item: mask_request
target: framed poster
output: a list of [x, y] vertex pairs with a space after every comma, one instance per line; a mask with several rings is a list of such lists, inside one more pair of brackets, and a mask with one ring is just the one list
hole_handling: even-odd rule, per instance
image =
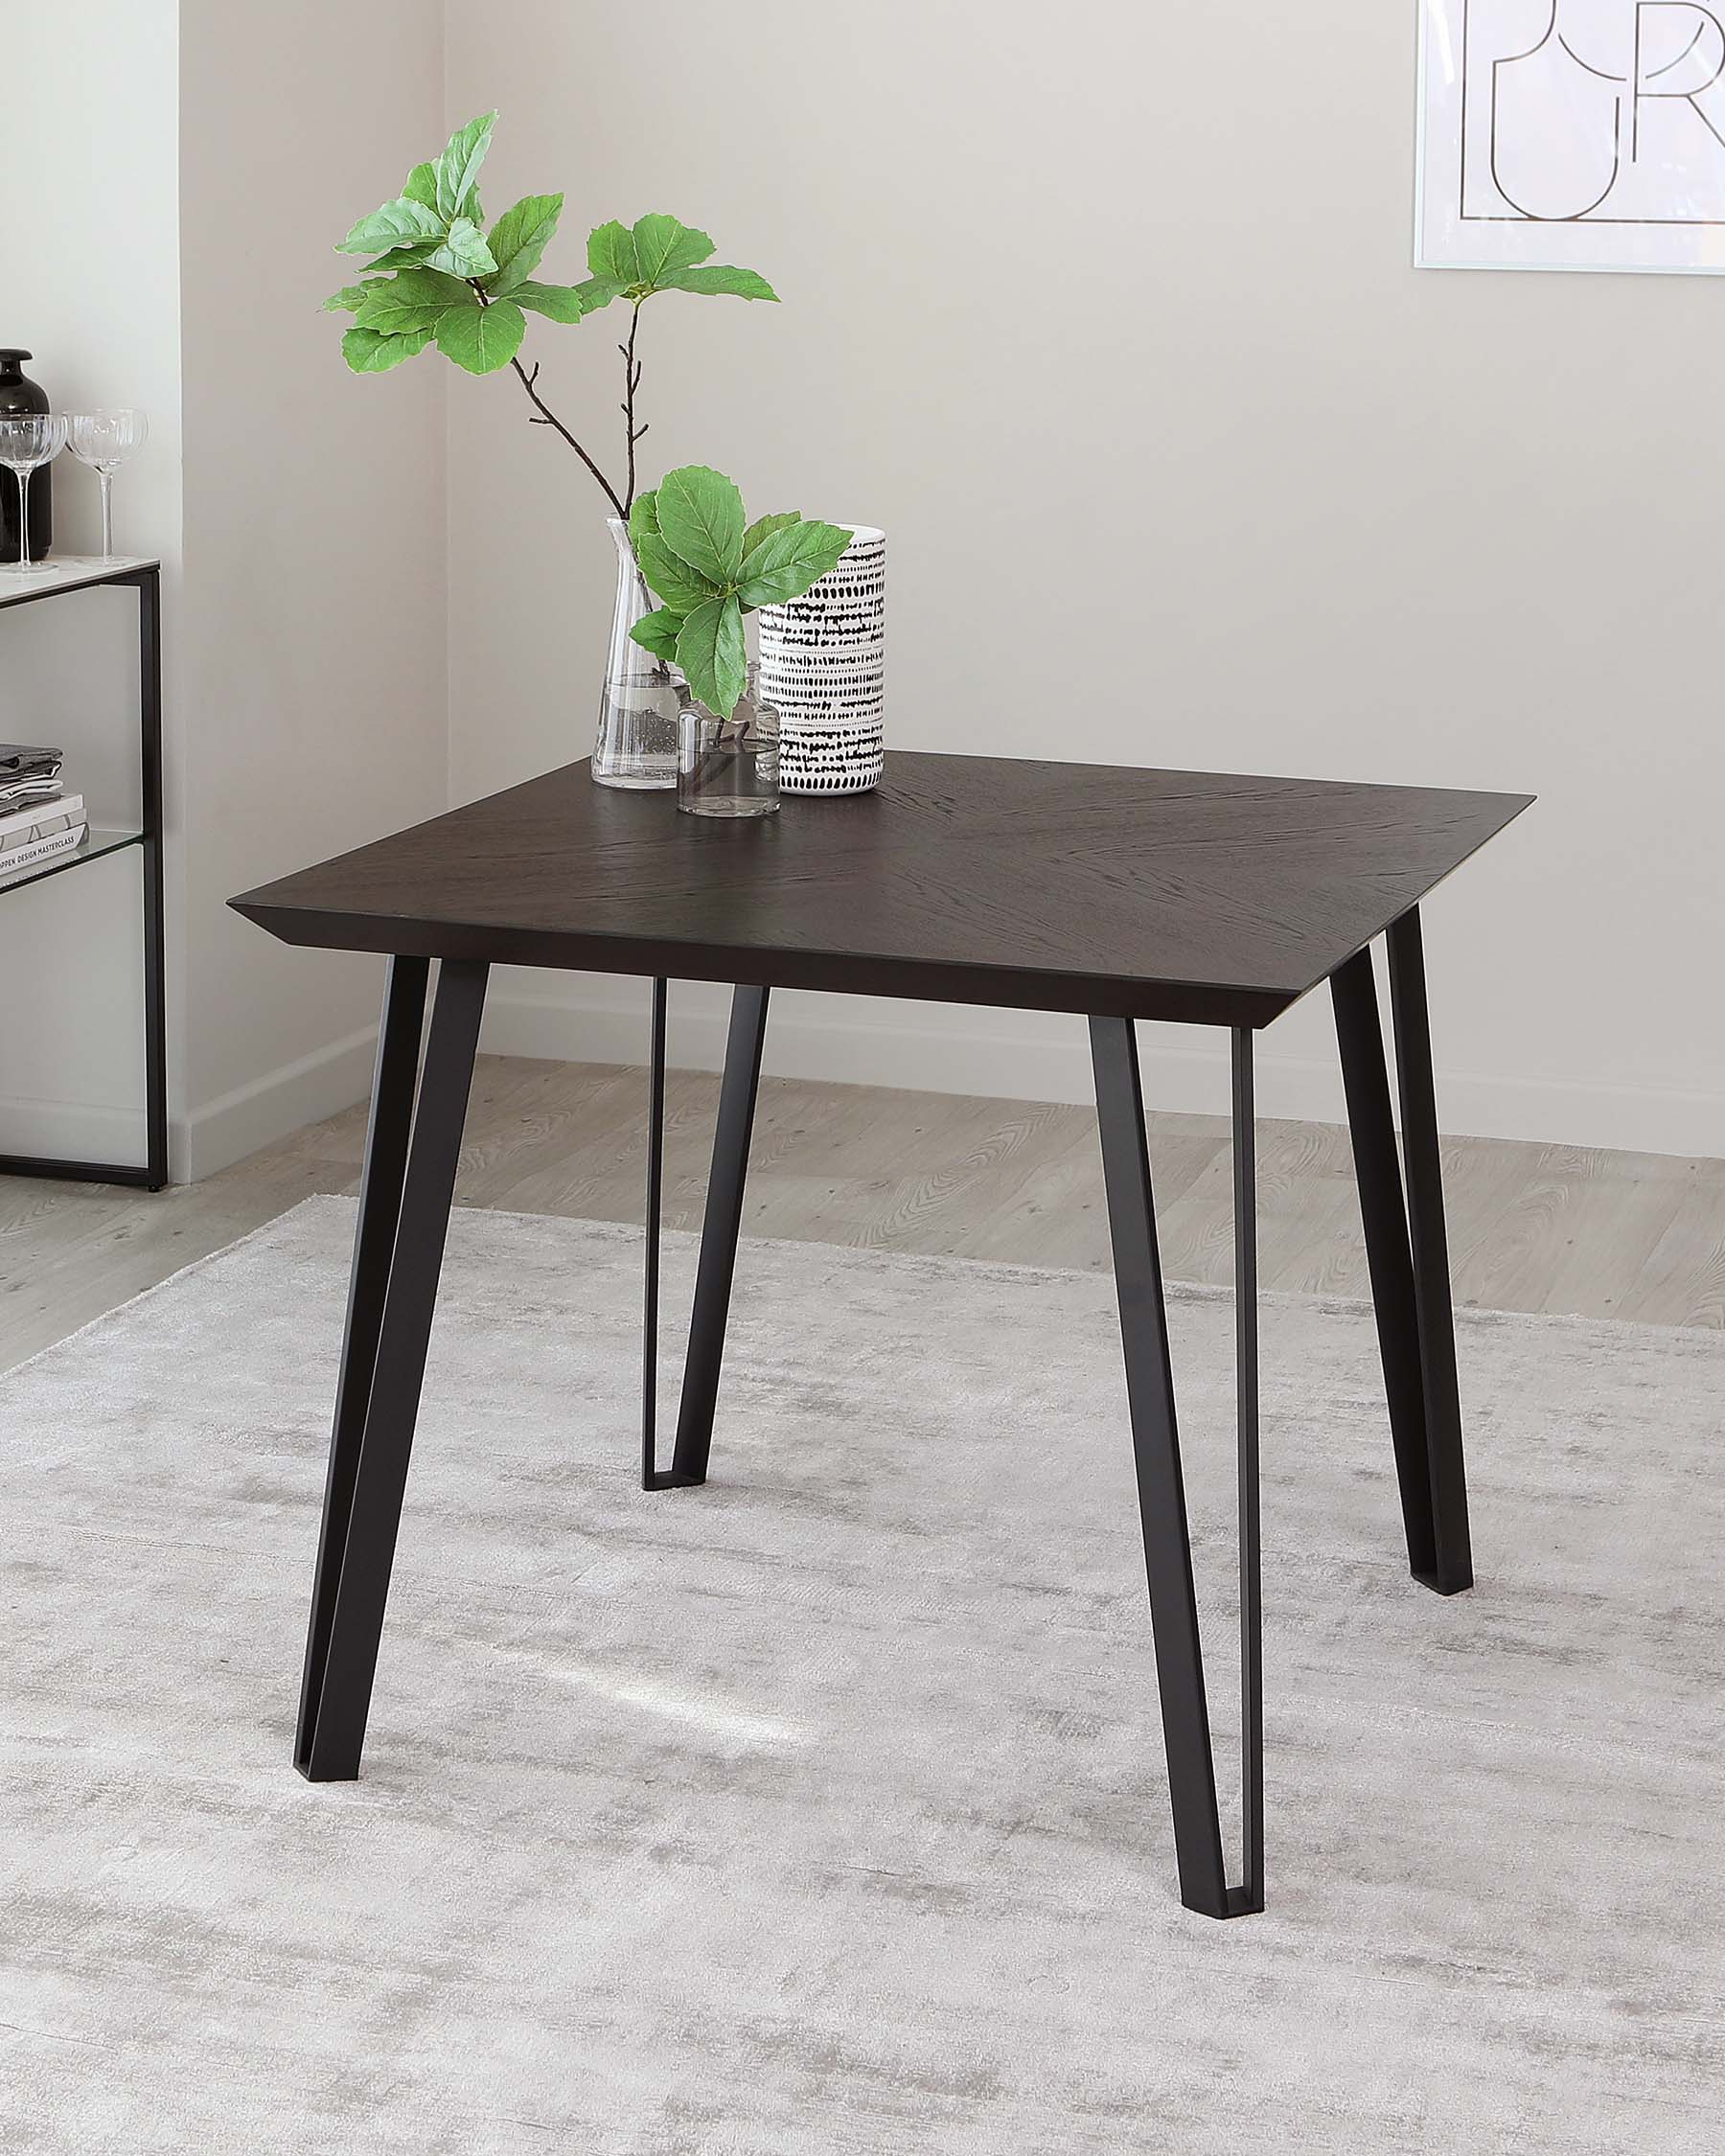
[[1420, 266], [1725, 273], [1725, 0], [1420, 0], [1420, 133], [1415, 260]]

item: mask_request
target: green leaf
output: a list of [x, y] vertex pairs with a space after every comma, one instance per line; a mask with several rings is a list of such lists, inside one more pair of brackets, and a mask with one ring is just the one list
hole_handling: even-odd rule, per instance
[[489, 235], [489, 248], [497, 265], [497, 278], [491, 288], [498, 297], [513, 291], [532, 275], [556, 229], [564, 201], [563, 194], [525, 196], [503, 214]]
[[656, 512], [661, 537], [677, 555], [723, 589], [735, 582], [742, 562], [745, 512], [741, 494], [731, 480], [709, 469], [691, 465], [667, 474], [656, 491]]
[[456, 364], [472, 374], [482, 375], [497, 371], [515, 358], [525, 332], [525, 315], [514, 300], [506, 299], [485, 307], [448, 308], [437, 321], [435, 336], [439, 349]]
[[447, 242], [428, 256], [428, 266], [446, 271], [462, 278], [489, 277], [498, 267], [484, 238], [473, 220], [458, 217], [450, 225]]
[[440, 226], [440, 239], [422, 241], [382, 255], [375, 262], [365, 266], [367, 273], [388, 274], [425, 265], [443, 243]]
[[638, 545], [643, 538], [659, 539], [660, 535], [656, 513], [656, 493], [651, 490], [638, 494], [634, 501], [629, 518], [629, 529], [632, 545]]
[[397, 275], [389, 288], [402, 297], [444, 304], [478, 305], [478, 298], [465, 279], [427, 266], [406, 270]]
[[743, 547], [745, 562], [760, 541], [771, 534], [802, 520], [800, 512], [789, 512], [763, 516], [748, 526], [744, 536]]
[[679, 558], [660, 536], [644, 532], [636, 539], [632, 529], [632, 537], [636, 562], [650, 588], [667, 608], [685, 615], [707, 599], [724, 595], [724, 587]]
[[752, 300], [777, 301], [778, 296], [766, 280], [751, 270], [726, 265], [683, 268], [660, 280], [661, 287], [702, 294], [727, 294]]
[[634, 281], [655, 288], [672, 283], [675, 274], [705, 261], [714, 251], [714, 242], [706, 233], [687, 226], [669, 215], [657, 214], [641, 217], [632, 227], [632, 237], [637, 271]]
[[615, 279], [605, 277], [591, 277], [574, 287], [581, 299], [584, 311], [589, 313], [598, 310], [622, 295], [626, 287]]
[[462, 214], [465, 199], [486, 156], [497, 114], [494, 111], [474, 119], [453, 134], [435, 167], [435, 208], [445, 222], [451, 222]]
[[729, 719], [747, 684], [746, 641], [740, 606], [734, 593], [705, 601], [689, 613], [677, 639], [676, 660], [695, 696], [719, 717]]
[[436, 169], [434, 164], [428, 161], [417, 165], [410, 173], [402, 193], [403, 198], [415, 201], [435, 212], [437, 207], [436, 193]]
[[367, 296], [382, 280], [379, 279], [368, 279], [358, 284], [346, 287], [323, 302], [320, 310], [356, 312], [365, 303]]
[[548, 285], [529, 280], [518, 286], [507, 295], [518, 305], [531, 310], [554, 321], [566, 324], [580, 321], [585, 310], [579, 289], [573, 287]]
[[775, 298], [770, 287], [752, 272], [727, 268], [710, 271], [696, 268], [714, 251], [711, 236], [666, 214], [652, 214], [639, 218], [631, 230], [615, 219], [595, 229], [588, 238], [588, 262], [594, 287], [608, 287], [602, 301], [596, 290], [588, 308], [623, 294], [638, 300], [665, 288], [737, 292], [750, 298]]
[[751, 608], [783, 604], [801, 595], [835, 567], [850, 542], [851, 531], [816, 520], [803, 520], [768, 535], [745, 557], [736, 586], [740, 602]]
[[683, 618], [666, 607], [645, 616], [632, 627], [630, 633], [632, 639], [668, 665], [676, 665], [678, 641], [683, 625]]
[[594, 279], [614, 282], [620, 293], [639, 282], [639, 269], [632, 234], [616, 219], [592, 230], [589, 236], [587, 253], [589, 269]]
[[444, 233], [444, 221], [426, 206], [404, 196], [385, 204], [358, 221], [337, 246], [336, 251], [357, 254], [382, 253], [426, 240], [440, 242]]
[[398, 336], [383, 335], [372, 331], [356, 327], [347, 331], [342, 339], [342, 351], [349, 368], [356, 373], [368, 374], [388, 371], [423, 351], [430, 338], [430, 331], [420, 331]]
[[459, 206], [458, 214], [482, 228], [485, 220], [480, 193], [476, 185], [468, 190]]
[[358, 314], [357, 326], [388, 334], [402, 334], [422, 329], [433, 329], [445, 310], [451, 307], [478, 307], [478, 297], [463, 280], [426, 267], [404, 272], [389, 280], [380, 280], [370, 291]]

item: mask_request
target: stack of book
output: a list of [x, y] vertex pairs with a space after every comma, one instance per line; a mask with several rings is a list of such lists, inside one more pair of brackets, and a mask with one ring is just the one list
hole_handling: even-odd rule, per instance
[[66, 795], [60, 779], [61, 756], [58, 749], [0, 743], [0, 881], [16, 872], [75, 849], [85, 837], [86, 822], [81, 795]]

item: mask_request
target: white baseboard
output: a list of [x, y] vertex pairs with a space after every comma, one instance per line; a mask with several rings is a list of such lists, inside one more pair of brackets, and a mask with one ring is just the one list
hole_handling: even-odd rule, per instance
[[1452, 1134], [1508, 1138], [1591, 1149], [1712, 1158], [1725, 1157], [1725, 1095], [1664, 1089], [1626, 1089], [1585, 1080], [1547, 1082], [1511, 1077], [1486, 1077], [1438, 1072], [1439, 1127]]
[[[764, 1067], [785, 1077], [1086, 1104], [1092, 1098], [1088, 1040], [1078, 1018], [783, 991], [775, 995]], [[1627, 1089], [1588, 1081], [1548, 1082], [1439, 1070], [1439, 1121], [1446, 1132], [1599, 1148], [1714, 1157], [1725, 1146], [1725, 1097], [1668, 1089]], [[488, 1052], [574, 1061], [637, 1064], [645, 1061], [647, 983], [612, 977], [501, 973], [494, 978], [481, 1044]], [[1156, 1107], [1180, 1112], [1227, 1113], [1230, 1101], [1227, 1035], [1145, 1025], [1138, 1030], [1145, 1096]], [[1258, 1055], [1258, 1106], [1265, 1116], [1339, 1123], [1346, 1112], [1334, 1060], [1280, 1053], [1265, 1043]], [[723, 1062], [729, 992], [714, 985], [675, 983], [672, 992], [668, 1052], [679, 1067], [718, 1069]]]
[[[775, 995], [764, 1063], [771, 1074], [862, 1085], [1088, 1105], [1092, 1082], [1084, 1025], [1076, 1018], [784, 991]], [[1552, 1083], [1439, 1070], [1439, 1119], [1446, 1132], [1619, 1150], [1715, 1158], [1725, 1146], [1725, 1097], [1672, 1089], [1629, 1089], [1585, 1081]], [[208, 1103], [172, 1128], [171, 1155], [174, 1181], [197, 1180], [365, 1097], [371, 1081], [377, 1033], [368, 1026]], [[499, 969], [489, 997], [481, 1045], [486, 1052], [578, 1062], [639, 1064], [646, 1060], [647, 983], [614, 976], [562, 975]], [[143, 1117], [131, 1108], [0, 1097], [0, 1151], [143, 1162]], [[1229, 1111], [1227, 1037], [1147, 1025], [1139, 1028], [1145, 1099], [1164, 1111], [1221, 1114]], [[1330, 1123], [1344, 1119], [1341, 1088], [1333, 1060], [1275, 1052], [1266, 1042], [1258, 1055], [1258, 1105], [1263, 1115]], [[730, 994], [713, 983], [675, 983], [671, 1000], [670, 1059], [679, 1067], [718, 1069], [723, 1062]]]
[[205, 1104], [175, 1129], [171, 1150], [175, 1180], [195, 1181], [212, 1175], [267, 1144], [350, 1106], [369, 1093], [374, 1067], [377, 1034], [374, 1026], [354, 1033]]
[[0, 1152], [41, 1158], [96, 1160], [113, 1164], [145, 1165], [147, 1144], [145, 1115], [139, 1108], [0, 1096]]
[[[763, 1064], [771, 1074], [875, 1086], [1078, 1102], [1090, 1099], [1090, 1064], [1082, 1020], [971, 1008], [959, 1014], [950, 1007], [779, 990], [774, 996]], [[574, 1061], [641, 1064], [647, 1059], [647, 982], [610, 976], [567, 976], [563, 994], [517, 985], [506, 975], [497, 980], [488, 1000], [482, 1047], [489, 1052]], [[678, 1067], [719, 1069], [724, 1059], [731, 992], [712, 983], [676, 983], [672, 985], [668, 1035], [669, 1061]]]
[[[764, 1060], [777, 1075], [892, 1088], [1087, 1104], [1092, 1096], [1088, 1043], [1077, 1018], [786, 992], [776, 994]], [[1725, 1098], [1696, 1092], [1622, 1089], [1581, 1080], [1558, 1084], [1439, 1071], [1439, 1119], [1448, 1133], [1714, 1158], [1725, 1142]], [[374, 1062], [376, 1030], [366, 1027], [208, 1103], [172, 1130], [172, 1157], [175, 1181], [200, 1179], [366, 1096]], [[646, 1057], [646, 983], [612, 976], [547, 975], [498, 971], [488, 1004], [481, 1045], [487, 1052], [570, 1061], [640, 1064]], [[142, 1116], [126, 1108], [0, 1098], [5, 1151], [142, 1161]], [[1230, 1101], [1226, 1037], [1144, 1025], [1139, 1044], [1146, 1099], [1159, 1109], [1225, 1114]], [[1334, 1062], [1275, 1052], [1265, 1045], [1258, 1057], [1259, 1107], [1264, 1115], [1333, 1123], [1344, 1115]], [[729, 998], [715, 984], [676, 983], [671, 997], [670, 1055], [675, 1066], [717, 1070], [723, 1063]]]

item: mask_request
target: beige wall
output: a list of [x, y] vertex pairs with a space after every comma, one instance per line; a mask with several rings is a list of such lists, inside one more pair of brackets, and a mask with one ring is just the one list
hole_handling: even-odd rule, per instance
[[[1414, 273], [1411, 262], [1415, 9], [1203, 7], [876, 4], [859, 11], [758, 0], [724, 20], [689, 0], [606, 11], [503, 0], [484, 13], [448, 10], [448, 115], [501, 106], [493, 189], [565, 188], [572, 232], [547, 268], [572, 277], [587, 222], [669, 208], [776, 282], [784, 309], [665, 298], [646, 317], [651, 470], [697, 457], [735, 472], [752, 502], [882, 522], [891, 535], [889, 738], [909, 745], [1535, 790], [1542, 805], [1428, 908], [1445, 1112], [1455, 1128], [1703, 1152], [1725, 1146], [1725, 1001], [1715, 989], [1725, 898], [1715, 837], [1725, 791], [1716, 656], [1716, 517], [1725, 456], [1707, 394], [1725, 320], [1725, 287], [1704, 279]], [[515, 407], [512, 383], [460, 380], [450, 390], [451, 778], [466, 797], [586, 750], [607, 612], [609, 558], [590, 484]], [[1081, 1094], [1088, 1080], [1077, 1029], [1055, 1022], [788, 998], [774, 1048], [783, 1063], [847, 1075]], [[640, 1040], [639, 993], [598, 985], [571, 1020], [558, 982], [505, 981], [493, 1040], [574, 1053], [622, 1053]], [[610, 423], [616, 362], [610, 319], [532, 333], [559, 408]], [[1326, 1012], [1302, 1009], [1265, 1042], [1268, 1112], [1336, 1111]], [[1155, 1089], [1174, 1104], [1214, 1102], [1218, 1069], [1190, 1035], [1151, 1046]], [[691, 1055], [716, 1049], [710, 1022], [684, 1036]]]
[[446, 799], [442, 384], [428, 368], [380, 380], [351, 377], [339, 357], [339, 323], [317, 307], [346, 277], [332, 241], [403, 177], [441, 124], [441, 19], [433, 0], [373, 0], [363, 9], [314, 0], [288, 11], [234, 8], [222, 0], [182, 0], [182, 144], [186, 595], [182, 637], [187, 754], [188, 1102], [192, 1172], [202, 1173], [357, 1096], [367, 1085], [381, 975], [376, 962], [288, 951], [226, 909], [232, 893], [441, 810]]

